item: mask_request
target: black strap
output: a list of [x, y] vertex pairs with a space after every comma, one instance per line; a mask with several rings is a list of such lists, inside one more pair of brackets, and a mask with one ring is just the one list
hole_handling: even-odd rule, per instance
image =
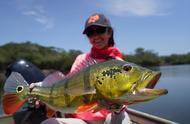
[[33, 109], [35, 110], [25, 110], [18, 112], [17, 112], [13, 114], [13, 118], [15, 122], [15, 124], [40, 124], [43, 120], [47, 119], [45, 112], [42, 112], [44, 111], [37, 109]]

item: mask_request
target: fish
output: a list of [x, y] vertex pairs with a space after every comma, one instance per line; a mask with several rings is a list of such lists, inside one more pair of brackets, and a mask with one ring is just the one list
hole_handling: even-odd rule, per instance
[[136, 104], [152, 100], [168, 93], [168, 89], [153, 89], [161, 76], [161, 72], [155, 71], [149, 69], [130, 62], [118, 60], [109, 60], [104, 62], [92, 62], [83, 64], [87, 66], [74, 74], [65, 75], [61, 72], [58, 71], [53, 73], [48, 76], [41, 82], [42, 86], [36, 86], [31, 90], [28, 83], [26, 81], [19, 72], [12, 72], [6, 81], [4, 86], [3, 105], [3, 109], [5, 113], [10, 114], [14, 113], [23, 106], [23, 104], [27, 102], [27, 98], [28, 99], [32, 97], [38, 99], [47, 105], [47, 107], [55, 111], [59, 111], [63, 113], [79, 113], [91, 111], [95, 111], [101, 108], [107, 108], [99, 101], [104, 101], [115, 104], [120, 105], [127, 105]]

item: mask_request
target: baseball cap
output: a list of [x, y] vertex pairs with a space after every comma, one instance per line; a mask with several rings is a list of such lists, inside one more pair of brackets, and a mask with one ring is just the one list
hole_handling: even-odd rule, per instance
[[85, 23], [85, 27], [83, 33], [84, 34], [86, 34], [87, 29], [91, 26], [96, 26], [107, 27], [111, 27], [111, 24], [109, 20], [107, 19], [109, 18], [104, 17], [106, 16], [100, 13], [96, 13], [94, 14], [89, 17], [88, 18]]

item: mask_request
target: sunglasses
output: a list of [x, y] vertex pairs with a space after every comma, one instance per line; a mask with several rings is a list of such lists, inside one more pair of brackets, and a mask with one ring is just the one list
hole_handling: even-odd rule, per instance
[[89, 27], [91, 28], [87, 29], [86, 34], [89, 38], [90, 37], [94, 35], [101, 35], [107, 32], [108, 30], [108, 28], [106, 27]]

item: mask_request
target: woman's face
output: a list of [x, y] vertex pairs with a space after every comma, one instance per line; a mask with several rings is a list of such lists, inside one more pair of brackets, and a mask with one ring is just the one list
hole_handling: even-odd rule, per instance
[[94, 48], [98, 49], [102, 49], [108, 47], [108, 43], [112, 33], [111, 31], [108, 31], [108, 28], [98, 26], [94, 26], [89, 28], [87, 33], [86, 34], [90, 42]]

